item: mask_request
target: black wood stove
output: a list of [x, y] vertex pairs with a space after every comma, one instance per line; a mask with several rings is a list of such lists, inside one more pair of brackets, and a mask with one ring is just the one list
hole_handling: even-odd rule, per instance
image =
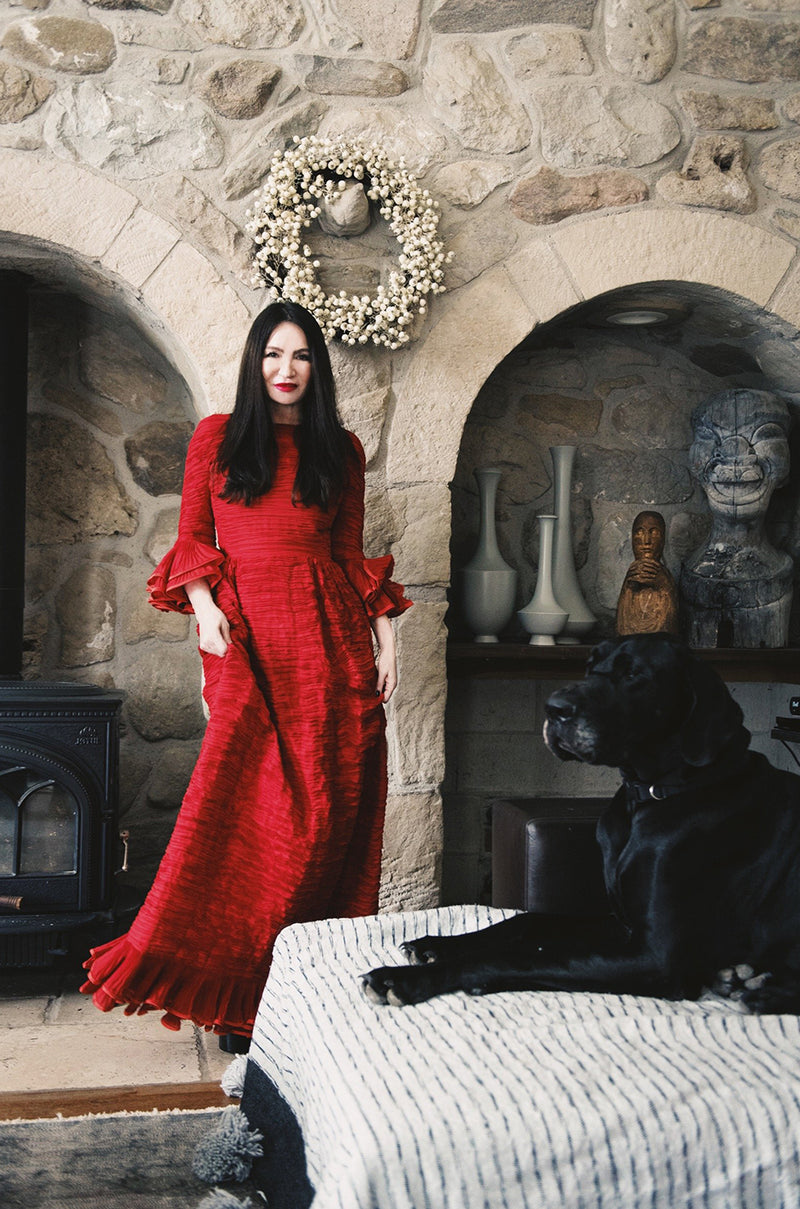
[[69, 953], [78, 932], [94, 943], [113, 927], [114, 875], [118, 862], [118, 754], [121, 695], [85, 685], [0, 680], [0, 967], [49, 965], [56, 956]]

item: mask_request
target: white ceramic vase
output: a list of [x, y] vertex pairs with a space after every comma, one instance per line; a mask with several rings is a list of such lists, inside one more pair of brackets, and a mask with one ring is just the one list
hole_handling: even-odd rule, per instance
[[539, 645], [555, 645], [555, 635], [562, 630], [568, 619], [567, 611], [560, 604], [554, 593], [552, 573], [553, 567], [553, 544], [557, 516], [541, 514], [538, 518], [540, 529], [540, 553], [536, 587], [532, 598], [528, 605], [517, 614], [523, 626], [531, 635], [530, 644]]
[[550, 448], [554, 473], [554, 510], [557, 519], [555, 528], [553, 556], [553, 589], [556, 599], [569, 615], [558, 641], [562, 643], [578, 644], [596, 624], [596, 619], [585, 602], [576, 572], [572, 536], [571, 507], [571, 485], [576, 446], [558, 445]]
[[480, 494], [480, 525], [478, 546], [474, 556], [459, 575], [463, 613], [468, 626], [473, 633], [475, 643], [497, 643], [499, 633], [512, 617], [516, 599], [517, 573], [501, 556], [497, 542], [495, 523], [496, 494], [502, 471], [492, 468], [478, 468], [474, 472]]

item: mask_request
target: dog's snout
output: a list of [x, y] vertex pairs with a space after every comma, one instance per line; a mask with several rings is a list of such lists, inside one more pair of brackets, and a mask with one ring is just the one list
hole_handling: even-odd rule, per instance
[[550, 696], [545, 705], [545, 713], [548, 720], [554, 722], [565, 722], [575, 717], [576, 705], [566, 694], [557, 691]]

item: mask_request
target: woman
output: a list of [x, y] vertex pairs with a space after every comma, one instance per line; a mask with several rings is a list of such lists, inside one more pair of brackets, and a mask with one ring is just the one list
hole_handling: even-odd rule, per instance
[[[151, 602], [159, 609], [195, 612], [210, 716], [197, 764], [156, 880], [128, 934], [92, 951], [85, 990], [103, 1011], [124, 1002], [126, 1013], [164, 1009], [163, 1024], [174, 1029], [186, 1018], [221, 1033], [249, 1037], [277, 933], [285, 924], [323, 917], [367, 915], [376, 911], [386, 786], [385, 704], [397, 683], [391, 618], [411, 606], [391, 579], [392, 558], [363, 559], [364, 454], [358, 439], [338, 422], [330, 360], [321, 331], [310, 313], [296, 304], [280, 302], [267, 307], [253, 323], [243, 353], [234, 412], [201, 420], [188, 449], [178, 539], [148, 581]], [[377, 675], [370, 626], [378, 643]]]

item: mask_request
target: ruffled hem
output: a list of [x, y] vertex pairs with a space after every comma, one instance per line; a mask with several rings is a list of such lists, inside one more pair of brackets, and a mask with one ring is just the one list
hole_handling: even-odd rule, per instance
[[405, 598], [403, 585], [390, 580], [394, 567], [394, 560], [390, 554], [376, 559], [348, 559], [343, 561], [342, 565], [350, 582], [363, 601], [368, 617], [373, 618], [384, 615], [395, 618], [412, 606], [413, 602]]
[[84, 964], [89, 979], [80, 987], [82, 993], [92, 996], [94, 1004], [104, 1013], [122, 1005], [125, 1015], [143, 1015], [152, 1011], [164, 1011], [161, 1022], [168, 1029], [178, 1031], [182, 1021], [189, 1021], [215, 1033], [235, 1033], [247, 1037], [251, 1036], [256, 1012], [266, 978], [242, 978], [234, 974], [213, 976], [172, 959], [136, 951], [126, 935], [91, 950], [91, 956]]
[[225, 556], [217, 548], [190, 538], [180, 538], [162, 559], [147, 581], [148, 598], [151, 604], [162, 611], [193, 612], [183, 585], [199, 578], [207, 579], [213, 589], [221, 579]]

